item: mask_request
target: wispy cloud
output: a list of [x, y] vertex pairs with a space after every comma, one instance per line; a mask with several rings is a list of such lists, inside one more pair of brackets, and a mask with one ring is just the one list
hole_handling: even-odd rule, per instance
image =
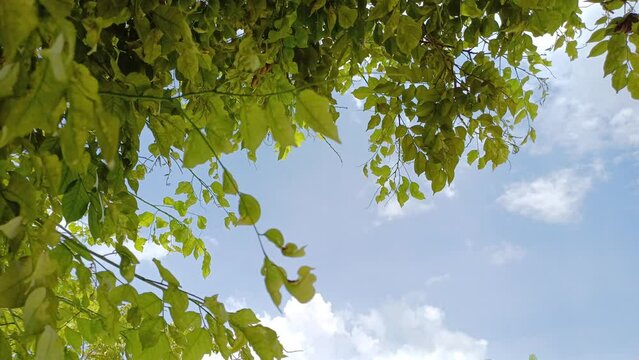
[[374, 224], [379, 226], [385, 221], [387, 222], [406, 217], [411, 216], [431, 210], [434, 206], [432, 199], [423, 201], [411, 200], [402, 207], [395, 199], [391, 199], [383, 204], [377, 205], [377, 215], [378, 219]]
[[[139, 261], [149, 261], [153, 259], [153, 258], [160, 259], [168, 255], [168, 251], [161, 246], [150, 241], [149, 241], [144, 245], [143, 251], [139, 251], [135, 249], [131, 243], [126, 244], [128, 249], [134, 254]], [[106, 254], [114, 252], [114, 248], [103, 245], [96, 245], [90, 246], [91, 250], [92, 250], [100, 254]]]
[[448, 281], [451, 277], [451, 275], [447, 273], [443, 274], [441, 274], [429, 277], [426, 281], [425, 284], [427, 286], [432, 286], [436, 284]]
[[581, 206], [585, 196], [591, 189], [595, 178], [599, 177], [603, 169], [593, 165], [588, 172], [581, 172], [571, 168], [563, 169], [529, 181], [516, 182], [507, 186], [504, 193], [496, 200], [508, 211], [528, 217], [550, 223], [565, 223], [574, 221], [579, 219]]
[[639, 115], [633, 108], [624, 108], [617, 113], [610, 121], [611, 140], [618, 145], [625, 145], [635, 147], [639, 146]]
[[148, 241], [141, 252], [131, 247], [130, 247], [133, 254], [137, 257], [139, 261], [148, 261], [154, 258], [160, 259], [168, 255], [168, 251], [161, 246], [150, 241]]
[[490, 254], [490, 259], [493, 264], [498, 265], [504, 265], [520, 261], [526, 256], [526, 252], [524, 248], [514, 244], [507, 242], [502, 242], [501, 244], [489, 247], [488, 250]]

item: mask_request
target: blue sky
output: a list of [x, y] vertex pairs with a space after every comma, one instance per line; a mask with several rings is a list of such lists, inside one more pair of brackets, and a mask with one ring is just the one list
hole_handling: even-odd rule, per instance
[[[550, 95], [535, 123], [539, 138], [497, 170], [478, 170], [461, 164], [453, 187], [422, 202], [412, 201], [402, 209], [394, 204], [368, 206], [376, 186], [362, 175], [360, 166], [368, 159], [366, 126], [368, 116], [350, 95], [338, 98], [342, 108], [339, 127], [342, 144], [336, 146], [343, 164], [323, 141], [310, 139], [284, 161], [277, 161], [275, 152], [263, 145], [255, 165], [239, 153], [224, 159], [243, 189], [257, 197], [262, 205], [261, 228], [278, 227], [289, 241], [307, 245], [307, 256], [300, 261], [280, 259], [279, 263], [292, 270], [303, 263], [316, 268], [318, 297], [306, 306], [288, 302], [280, 315], [271, 303], [259, 274], [261, 254], [254, 232], [244, 229], [225, 230], [222, 212], [214, 208], [197, 209], [208, 216], [210, 227], [203, 233], [213, 257], [213, 276], [202, 281], [197, 264], [173, 255], [162, 258], [189, 290], [206, 295], [217, 293], [232, 306], [248, 306], [257, 310], [266, 322], [278, 330], [287, 350], [305, 350], [289, 354], [291, 359], [312, 360], [521, 359], [534, 351], [542, 360], [639, 359], [639, 281], [639, 244], [636, 233], [639, 195], [639, 102], [632, 100], [625, 90], [615, 95], [607, 78], [603, 80], [601, 59], [585, 59], [586, 49], [583, 58], [571, 63], [562, 54], [555, 55]], [[141, 196], [161, 202], [161, 196], [172, 194], [173, 187], [166, 187], [161, 173], [156, 173], [141, 187]], [[144, 258], [165, 255], [150, 248]], [[152, 271], [153, 265], [145, 261], [142, 270]]]

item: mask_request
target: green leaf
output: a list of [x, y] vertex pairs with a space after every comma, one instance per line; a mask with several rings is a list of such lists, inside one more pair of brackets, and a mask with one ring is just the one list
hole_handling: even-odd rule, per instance
[[4, 234], [8, 239], [12, 239], [16, 237], [21, 231], [23, 227], [22, 225], [23, 219], [21, 216], [18, 216], [13, 218], [6, 223], [0, 226], [0, 232]]
[[412, 197], [419, 200], [423, 200], [425, 199], [425, 195], [420, 191], [420, 187], [418, 183], [414, 182], [411, 182], [409, 188], [410, 193]]
[[[65, 91], [66, 85], [55, 80], [53, 73], [46, 62], [40, 62], [31, 76], [29, 89], [23, 96], [3, 101], [0, 105], [0, 117], [4, 119], [4, 124], [0, 129], [0, 147], [3, 147], [14, 139], [25, 135], [36, 129], [41, 129], [50, 131], [56, 128], [60, 120], [61, 111], [58, 110]], [[0, 2], [0, 6], [5, 6], [6, 2]], [[79, 158], [79, 153], [73, 155]]]
[[183, 163], [186, 168], [191, 168], [210, 160], [213, 158], [213, 153], [204, 139], [199, 130], [194, 129], [194, 130], [189, 131], [184, 151]]
[[46, 325], [55, 326], [55, 318], [57, 311], [57, 304], [53, 296], [47, 288], [39, 287], [30, 292], [26, 300], [24, 307], [24, 319], [25, 333], [30, 334], [36, 334], [42, 332]]
[[86, 212], [90, 201], [89, 197], [81, 181], [80, 180], [76, 180], [68, 187], [62, 198], [62, 212], [64, 217], [67, 222], [71, 222], [76, 221], [82, 218]]
[[638, 74], [634, 71], [632, 72], [631, 72], [628, 78], [628, 85], [627, 83], [628, 90], [633, 98], [635, 99], [639, 99], [639, 74]]
[[63, 34], [59, 34], [52, 43], [50, 47], [42, 50], [42, 56], [49, 60], [49, 64], [54, 75], [55, 79], [61, 82], [66, 82], [68, 79], [68, 63], [69, 65], [68, 57], [66, 57], [64, 53], [65, 39]]
[[173, 317], [177, 317], [179, 314], [177, 313], [185, 312], [188, 308], [189, 302], [188, 295], [173, 285], [169, 285], [169, 286], [165, 291], [164, 289], [163, 298], [164, 302], [171, 305], [172, 315]]
[[150, 227], [153, 222], [155, 218], [154, 214], [149, 212], [145, 212], [141, 214], [140, 214], [138, 218], [139, 218], [139, 225], [142, 227]]
[[248, 36], [243, 38], [239, 45], [239, 48], [236, 54], [234, 64], [238, 69], [253, 72], [257, 70], [261, 67], [261, 62], [258, 53], [257, 45], [255, 41], [252, 37]]
[[218, 296], [217, 295], [213, 296], [204, 298], [204, 306], [213, 313], [217, 320], [223, 323], [228, 321], [229, 316], [223, 304], [218, 301]]
[[32, 271], [32, 262], [30, 257], [24, 257], [19, 260], [14, 262], [0, 274], [0, 308], [13, 308], [23, 306], [26, 298], [25, 292], [28, 288], [28, 285], [25, 281], [30, 275]]
[[474, 18], [478, 18], [482, 16], [483, 15], [483, 11], [479, 8], [475, 0], [463, 0], [461, 6], [461, 15], [464, 16]]
[[305, 256], [305, 246], [301, 247], [301, 248], [296, 245], [297, 244], [292, 243], [288, 243], [280, 250], [282, 251], [282, 255], [289, 257], [301, 257]]
[[360, 100], [365, 100], [368, 96], [372, 95], [372, 91], [369, 87], [365, 86], [358, 88], [352, 92], [352, 95], [356, 98]]
[[154, 293], [147, 292], [140, 294], [137, 298], [137, 303], [141, 310], [149, 316], [156, 316], [160, 314], [163, 308], [163, 304], [161, 299]]
[[410, 54], [413, 49], [417, 47], [422, 37], [422, 28], [421, 24], [416, 21], [412, 18], [404, 15], [400, 17], [398, 25], [396, 38], [399, 49], [406, 54]]
[[566, 53], [572, 61], [578, 57], [577, 42], [576, 40], [572, 40], [566, 43]]
[[180, 182], [179, 182], [175, 192], [176, 195], [183, 194], [193, 194], [193, 187], [190, 181], [182, 181]]
[[[88, 68], [77, 64], [74, 68], [74, 77], [72, 81], [70, 107], [70, 116], [79, 117], [88, 117], [94, 120], [94, 126], [96, 130], [96, 136], [102, 150], [102, 156], [111, 167], [116, 156], [119, 145], [119, 139], [120, 123], [119, 118], [107, 112], [103, 111], [101, 101], [98, 92], [98, 82], [91, 74]], [[81, 121], [77, 119], [72, 120], [83, 125], [92, 123]], [[86, 131], [86, 129], [76, 127], [75, 131]], [[83, 141], [79, 141], [78, 146], [84, 147]]]
[[61, 340], [56, 332], [52, 327], [47, 325], [42, 333], [38, 339], [36, 351], [36, 360], [63, 360], [65, 356], [64, 355], [64, 346]]
[[241, 192], [238, 207], [240, 217], [237, 222], [237, 225], [252, 225], [256, 224], [259, 219], [261, 215], [261, 209], [258, 201], [252, 196]]
[[197, 219], [197, 227], [202, 230], [206, 229], [207, 220], [206, 218], [202, 216], [198, 216]]
[[163, 280], [167, 282], [168, 284], [177, 287], [181, 286], [179, 282], [171, 272], [163, 266], [159, 260], [155, 259], [153, 259], [153, 261], [157, 268]]
[[240, 130], [243, 140], [244, 147], [253, 152], [259, 147], [266, 135], [268, 130], [268, 125], [266, 119], [267, 115], [262, 106], [255, 104], [251, 104], [247, 106], [244, 106], [240, 114], [240, 117], [242, 121], [240, 125]]
[[228, 318], [229, 323], [235, 326], [240, 327], [244, 327], [259, 323], [259, 319], [258, 319], [253, 311], [249, 309], [241, 309], [237, 311], [229, 314], [229, 320]]
[[0, 66], [0, 98], [8, 97], [14, 94], [13, 88], [17, 81], [20, 70], [20, 65], [17, 63], [8, 63]]
[[65, 18], [71, 14], [71, 11], [74, 5], [74, 0], [39, 0], [39, 3], [43, 5], [50, 14], [54, 17], [60, 20]]
[[0, 45], [3, 49], [3, 57], [8, 62], [12, 62], [13, 59], [20, 46], [38, 25], [37, 6], [35, 0], [2, 0], [0, 3]]
[[286, 112], [286, 108], [282, 102], [271, 98], [268, 102], [266, 108], [267, 121], [272, 133], [274, 139], [282, 146], [296, 146], [295, 135], [295, 130], [292, 124], [292, 119]]
[[337, 129], [331, 113], [329, 100], [325, 97], [318, 94], [312, 90], [308, 89], [300, 92], [297, 98], [297, 104], [295, 117], [298, 122], [307, 124], [307, 125], [320, 134], [334, 140], [339, 143], [340, 142]]
[[212, 344], [212, 340], [211, 336], [207, 330], [201, 328], [197, 328], [186, 335], [186, 345], [184, 350], [182, 354], [182, 359], [187, 360], [199, 360], [203, 358], [203, 356], [209, 353], [213, 350]]
[[179, 55], [177, 61], [177, 69], [186, 79], [191, 80], [195, 80], [199, 74], [199, 51], [195, 46], [191, 45], [184, 45], [179, 51]]
[[341, 27], [346, 29], [352, 27], [356, 20], [358, 15], [357, 9], [352, 9], [344, 5], [340, 5], [338, 8], [338, 22]]
[[157, 317], [153, 318], [148, 318], [144, 319], [140, 325], [139, 330], [139, 337], [141, 345], [144, 350], [154, 347], [158, 342], [162, 334], [164, 319]]
[[211, 272], [211, 256], [210, 254], [207, 250], [204, 254], [201, 268], [203, 277], [205, 278], [209, 276]]
[[284, 246], [284, 238], [280, 230], [273, 228], [272, 228], [268, 230], [263, 235], [267, 237], [268, 241], [269, 240], [278, 247], [280, 248]]
[[0, 332], [0, 358], [3, 359], [12, 359], [12, 350], [10, 345], [6, 337], [2, 331], [1, 329]]
[[603, 40], [606, 36], [607, 30], [609, 29], [604, 28], [600, 28], [592, 32], [592, 33], [587, 42], [590, 43], [597, 42], [597, 43]]
[[477, 159], [479, 155], [479, 151], [475, 149], [476, 150], [471, 150], [468, 152], [467, 159], [467, 163], [470, 165]]
[[178, 8], [166, 5], [161, 5], [154, 9], [152, 18], [154, 22], [163, 33], [175, 41], [179, 41], [181, 40], [188, 44], [192, 39], [191, 30], [187, 22], [183, 12], [178, 10]]
[[239, 187], [236, 181], [230, 172], [224, 169], [223, 176], [222, 186], [224, 193], [229, 194], [237, 194], [239, 190]]
[[614, 90], [618, 92], [625, 87], [626, 87], [628, 80], [627, 72], [627, 68], [623, 66], [617, 69], [613, 74], [612, 79], [612, 85]]
[[48, 252], [42, 252], [39, 256], [32, 273], [29, 278], [29, 282], [31, 286], [43, 286], [50, 287], [54, 285], [54, 283], [51, 278], [55, 273], [58, 268], [58, 265], [56, 261], [50, 257]]
[[298, 271], [298, 279], [293, 281], [288, 280], [285, 282], [285, 286], [291, 295], [296, 298], [299, 302], [303, 303], [307, 303], [314, 297], [315, 293], [314, 284], [316, 280], [316, 276], [311, 272], [313, 269], [307, 266], [302, 266]]
[[266, 327], [259, 325], [242, 328], [241, 331], [246, 337], [248, 341], [261, 360], [267, 360], [280, 359], [284, 357], [283, 351], [284, 351], [283, 347], [279, 341], [276, 333], [272, 330]]
[[378, 0], [369, 15], [369, 19], [374, 20], [382, 17], [392, 10], [392, 9], [396, 7], [398, 3], [398, 0]]
[[272, 300], [276, 306], [280, 306], [282, 298], [280, 290], [286, 280], [285, 275], [282, 269], [273, 263], [267, 258], [265, 256], [263, 266], [261, 272], [264, 277], [267, 290]]

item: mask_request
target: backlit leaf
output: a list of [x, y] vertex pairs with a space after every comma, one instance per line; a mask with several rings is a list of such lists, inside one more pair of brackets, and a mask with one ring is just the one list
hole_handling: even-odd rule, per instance
[[327, 98], [318, 94], [312, 90], [303, 90], [297, 97], [296, 117], [297, 121], [304, 123], [320, 134], [325, 136], [338, 142], [340, 142], [337, 129], [332, 115], [330, 111], [330, 104]]
[[237, 225], [254, 225], [259, 219], [261, 215], [261, 209], [259, 204], [257, 200], [252, 196], [248, 194], [241, 193], [239, 198], [238, 211], [240, 216], [237, 222]]

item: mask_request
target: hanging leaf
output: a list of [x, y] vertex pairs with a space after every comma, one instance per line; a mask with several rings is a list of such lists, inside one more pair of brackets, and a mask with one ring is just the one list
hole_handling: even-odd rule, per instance
[[68, 187], [62, 198], [62, 212], [66, 221], [71, 222], [79, 220], [83, 217], [87, 210], [90, 200], [88, 195], [81, 181], [76, 180]]
[[304, 90], [297, 96], [296, 118], [298, 122], [305, 123], [317, 132], [339, 143], [340, 142], [337, 129], [330, 110], [330, 104], [328, 99], [318, 94], [312, 90]]
[[256, 224], [259, 219], [261, 215], [261, 209], [259, 204], [257, 200], [252, 196], [248, 194], [241, 193], [239, 199], [238, 210], [240, 217], [237, 221], [237, 225], [252, 225]]

